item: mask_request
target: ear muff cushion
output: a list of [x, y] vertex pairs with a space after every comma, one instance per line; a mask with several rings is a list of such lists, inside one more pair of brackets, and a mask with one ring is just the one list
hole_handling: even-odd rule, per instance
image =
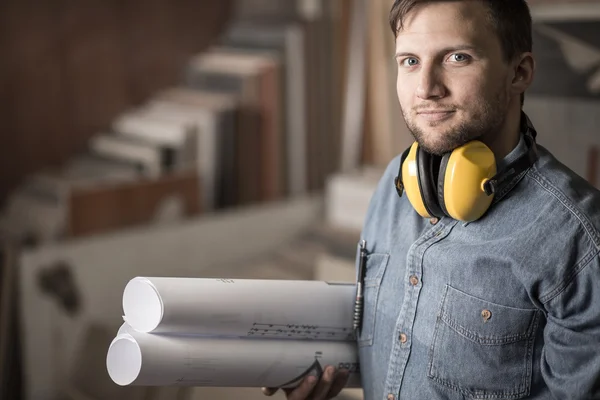
[[418, 143], [414, 142], [411, 146], [406, 157], [401, 166], [401, 173], [402, 185], [407, 197], [415, 211], [424, 218], [430, 218], [431, 216], [425, 207], [419, 181], [418, 174], [419, 174], [417, 166]]
[[442, 211], [437, 202], [437, 196], [436, 189], [437, 183], [434, 179], [434, 169], [433, 165], [434, 163], [433, 156], [423, 150], [419, 147], [417, 151], [416, 161], [418, 173], [417, 174], [419, 186], [424, 205], [427, 211], [431, 216], [442, 217], [443, 215]]
[[486, 212], [494, 197], [486, 195], [484, 188], [484, 183], [496, 174], [496, 164], [494, 154], [486, 145], [479, 141], [473, 141], [455, 149], [449, 158], [444, 176], [444, 202], [449, 215], [456, 220], [467, 221], [474, 221], [478, 219]]
[[442, 211], [445, 215], [449, 215], [448, 211], [446, 207], [445, 198], [445, 184], [446, 180], [445, 177], [449, 159], [452, 153], [451, 152], [445, 154], [442, 158], [440, 164], [439, 171], [439, 175], [437, 181], [437, 191], [438, 203]]

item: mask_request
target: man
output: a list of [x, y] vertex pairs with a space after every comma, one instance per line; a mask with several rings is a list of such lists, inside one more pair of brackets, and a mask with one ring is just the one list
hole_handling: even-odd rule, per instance
[[[488, 188], [495, 196], [483, 214], [462, 220], [445, 215], [447, 206], [435, 205], [425, 197], [443, 198], [453, 189], [442, 185], [459, 186], [466, 176], [448, 176], [448, 170], [420, 177], [419, 188], [433, 193], [423, 193], [425, 213], [440, 216], [425, 219], [402, 189], [409, 166], [399, 175], [400, 163], [406, 158], [398, 156], [389, 164], [372, 199], [361, 238], [367, 242], [364, 315], [358, 340], [364, 396], [366, 400], [505, 399], [600, 399], [600, 197], [598, 192], [533, 141], [535, 134], [522, 113], [523, 94], [532, 82], [535, 67], [531, 51], [531, 18], [525, 0], [395, 0], [390, 19], [396, 38], [396, 57], [398, 65], [397, 92], [404, 119], [423, 153], [412, 169], [421, 169], [422, 160], [451, 152], [476, 139], [491, 149], [499, 172], [509, 171]], [[289, 400], [333, 398], [344, 383], [345, 375], [339, 371], [314, 382], [306, 381], [287, 395]], [[393, 180], [401, 174], [397, 192]], [[437, 174], [446, 176], [446, 181], [439, 181]]]

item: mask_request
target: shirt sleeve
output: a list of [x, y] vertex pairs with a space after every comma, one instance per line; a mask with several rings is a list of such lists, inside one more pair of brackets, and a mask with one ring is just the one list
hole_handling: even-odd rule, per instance
[[544, 347], [542, 351], [541, 366], [542, 375], [556, 400], [576, 400], [600, 399], [600, 256], [596, 253], [575, 275], [563, 291], [545, 303], [547, 314], [547, 323], [544, 329]]

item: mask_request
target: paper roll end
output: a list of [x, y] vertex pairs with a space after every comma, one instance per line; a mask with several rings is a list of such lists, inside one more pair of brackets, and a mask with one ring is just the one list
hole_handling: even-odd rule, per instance
[[134, 382], [138, 377], [140, 373], [142, 364], [142, 356], [140, 347], [134, 339], [124, 335], [115, 339], [111, 344], [108, 351], [106, 360], [107, 370], [110, 377], [115, 383], [121, 386], [127, 386]]
[[128, 325], [137, 331], [146, 333], [151, 332], [158, 327], [163, 318], [164, 306], [161, 298], [158, 292], [152, 283], [147, 278], [133, 278], [126, 286], [123, 295], [123, 305], [124, 317]]

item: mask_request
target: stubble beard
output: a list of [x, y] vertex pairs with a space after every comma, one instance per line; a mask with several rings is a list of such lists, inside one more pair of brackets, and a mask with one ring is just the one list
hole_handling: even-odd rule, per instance
[[[420, 147], [429, 153], [436, 155], [441, 156], [473, 140], [484, 140], [493, 137], [499, 133], [506, 117], [508, 106], [502, 91], [500, 89], [492, 99], [483, 103], [480, 109], [474, 111], [468, 121], [463, 120], [456, 125], [443, 132], [438, 133], [436, 140], [432, 140], [432, 135], [427, 133], [417, 125], [413, 119], [411, 119], [404, 109], [401, 110], [405, 121], [409, 130]], [[430, 124], [434, 128], [436, 124]]]

